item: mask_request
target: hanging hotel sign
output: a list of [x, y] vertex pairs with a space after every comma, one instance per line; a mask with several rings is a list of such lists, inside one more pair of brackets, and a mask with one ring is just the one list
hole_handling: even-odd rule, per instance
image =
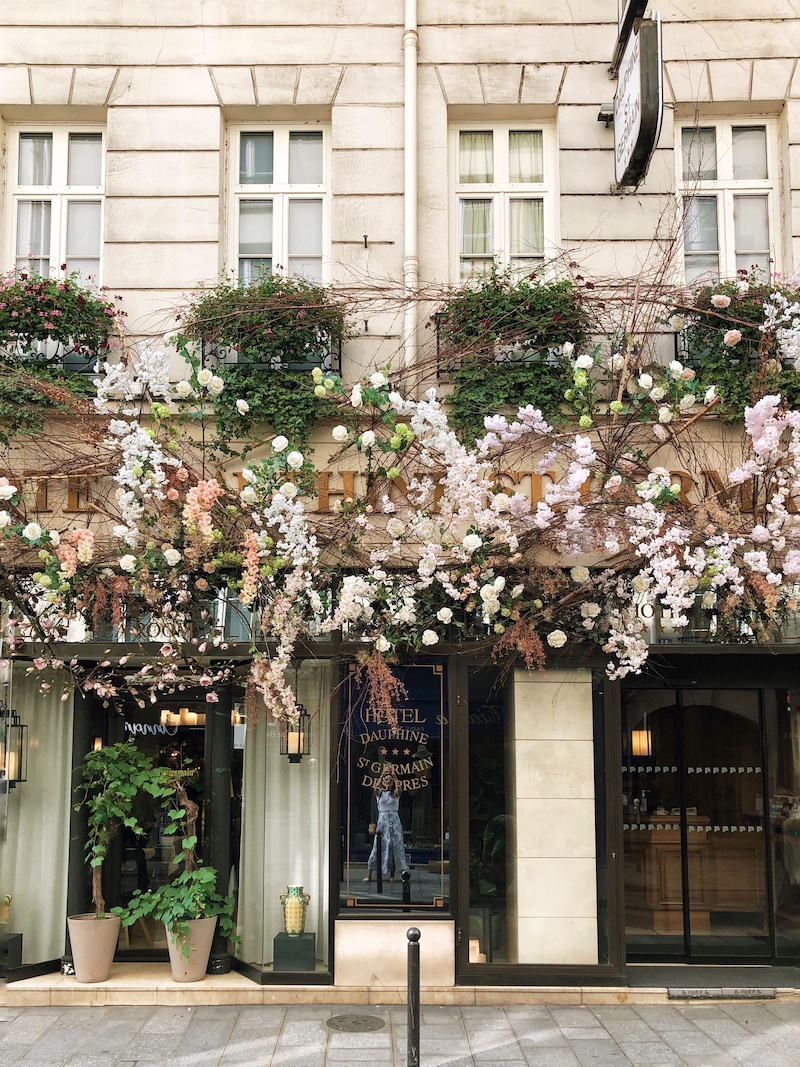
[[629, 38], [619, 66], [617, 91], [614, 101], [615, 176], [618, 186], [638, 186], [644, 178], [660, 134], [663, 111], [662, 47], [660, 17], [650, 20], [642, 20]]

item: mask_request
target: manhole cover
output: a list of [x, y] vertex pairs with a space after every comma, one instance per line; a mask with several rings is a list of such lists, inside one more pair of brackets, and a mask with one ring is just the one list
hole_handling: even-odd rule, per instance
[[332, 1017], [327, 1022], [328, 1027], [337, 1031], [352, 1032], [372, 1032], [382, 1029], [385, 1025], [384, 1020], [376, 1016], [351, 1014]]

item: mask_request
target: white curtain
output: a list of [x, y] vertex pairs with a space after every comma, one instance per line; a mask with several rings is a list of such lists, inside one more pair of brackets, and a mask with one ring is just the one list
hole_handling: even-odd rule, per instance
[[540, 183], [544, 181], [543, 170], [543, 136], [541, 131], [517, 131], [509, 133], [509, 180], [513, 183]]
[[512, 256], [544, 255], [544, 224], [543, 199], [512, 199], [510, 203], [510, 250]]
[[241, 864], [238, 911], [238, 958], [254, 966], [265, 966], [273, 961], [273, 937], [285, 928], [280, 898], [289, 885], [302, 885], [311, 898], [307, 913], [306, 931], [316, 933], [316, 957], [327, 963], [330, 762], [329, 757], [329, 699], [331, 688], [331, 671], [329, 661], [305, 661], [298, 671], [297, 697], [312, 716], [312, 752], [295, 765], [279, 754], [279, 732], [276, 724], [264, 716], [255, 724], [247, 723], [244, 758]]
[[461, 183], [491, 183], [493, 179], [493, 144], [491, 131], [461, 131], [459, 135], [459, 179]]
[[[24, 664], [14, 664], [8, 703], [28, 726], [29, 749], [27, 782], [18, 784], [9, 794], [6, 833], [0, 840], [0, 894], [11, 893], [12, 900], [8, 930], [23, 933], [23, 963], [34, 963], [60, 958], [64, 951], [70, 814], [72, 805], [71, 786], [71, 766], [73, 703], [60, 701], [64, 673], [24, 675]], [[46, 680], [53, 686], [44, 696], [39, 691], [39, 686]]]

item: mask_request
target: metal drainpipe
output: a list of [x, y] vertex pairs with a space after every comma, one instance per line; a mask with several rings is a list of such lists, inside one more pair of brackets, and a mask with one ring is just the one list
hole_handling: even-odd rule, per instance
[[417, 308], [413, 297], [417, 289], [419, 274], [418, 247], [418, 97], [417, 64], [418, 59], [417, 0], [405, 0], [405, 16], [403, 40], [404, 62], [404, 259], [403, 263], [404, 283], [407, 300], [404, 314], [403, 331], [403, 363], [407, 368], [415, 363], [417, 347]]

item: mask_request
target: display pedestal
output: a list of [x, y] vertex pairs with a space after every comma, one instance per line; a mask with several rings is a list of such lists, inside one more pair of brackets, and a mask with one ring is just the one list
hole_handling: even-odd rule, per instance
[[7, 932], [0, 930], [0, 977], [7, 977], [9, 970], [20, 967], [22, 963], [22, 933]]
[[274, 937], [273, 971], [314, 971], [316, 966], [316, 934], [308, 932], [297, 935], [290, 935], [282, 931]]

